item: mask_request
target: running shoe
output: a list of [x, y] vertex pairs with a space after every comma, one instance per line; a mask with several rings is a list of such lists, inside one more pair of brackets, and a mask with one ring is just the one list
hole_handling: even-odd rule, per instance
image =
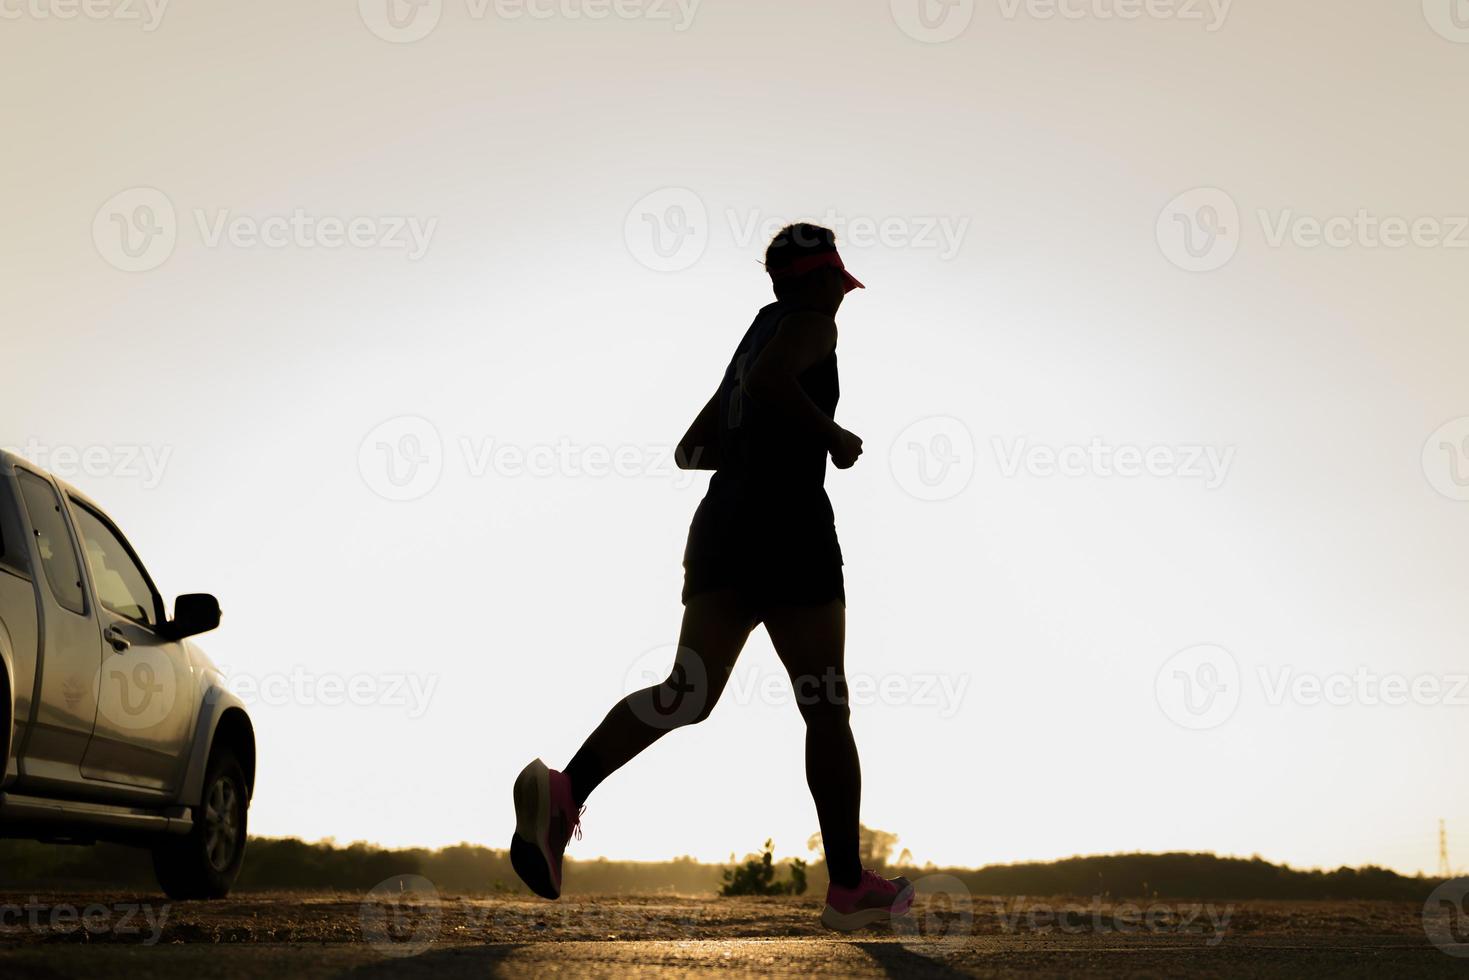
[[581, 837], [580, 822], [581, 810], [574, 803], [570, 781], [564, 773], [550, 769], [537, 758], [523, 769], [513, 785], [517, 824], [510, 850], [512, 864], [518, 875], [533, 892], [547, 899], [558, 899], [561, 892], [563, 855], [570, 838]]
[[912, 884], [905, 878], [884, 879], [874, 871], [864, 869], [859, 883], [854, 888], [845, 888], [834, 883], [829, 884], [826, 906], [821, 917], [822, 924], [832, 930], [848, 932], [890, 920], [907, 913], [913, 904], [914, 892]]

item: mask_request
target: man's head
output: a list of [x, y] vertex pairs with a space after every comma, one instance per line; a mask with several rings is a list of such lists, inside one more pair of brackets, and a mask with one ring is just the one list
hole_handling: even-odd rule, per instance
[[854, 288], [866, 288], [846, 271], [836, 248], [834, 232], [827, 228], [803, 223], [791, 225], [781, 230], [770, 243], [766, 253], [765, 266], [772, 280], [777, 298], [806, 308], [834, 314], [840, 306], [846, 293]]

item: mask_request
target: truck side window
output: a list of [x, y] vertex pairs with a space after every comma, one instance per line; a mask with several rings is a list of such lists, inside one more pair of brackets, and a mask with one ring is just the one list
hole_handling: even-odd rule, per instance
[[116, 533], [92, 511], [78, 503], [74, 510], [99, 603], [108, 610], [147, 626], [156, 626], [158, 622], [159, 603], [147, 577]]
[[29, 472], [22, 471], [17, 475], [47, 581], [56, 600], [63, 608], [79, 615], [86, 615], [84, 595], [73, 539], [61, 510], [61, 500], [52, 486], [46, 481]]
[[28, 553], [18, 519], [19, 515], [9, 482], [0, 474], [0, 565], [28, 575], [29, 571]]

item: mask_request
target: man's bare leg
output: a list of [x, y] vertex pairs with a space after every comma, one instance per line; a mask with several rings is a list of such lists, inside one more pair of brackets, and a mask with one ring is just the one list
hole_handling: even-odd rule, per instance
[[763, 618], [774, 647], [789, 675], [800, 712], [806, 724], [805, 755], [807, 781], [816, 806], [831, 881], [848, 888], [855, 887], [862, 874], [859, 835], [861, 784], [860, 760], [849, 722], [848, 692], [844, 669], [845, 605], [838, 599], [826, 604], [814, 606], [775, 606]]
[[723, 590], [693, 595], [685, 607], [676, 659], [669, 676], [660, 684], [635, 692], [616, 704], [566, 767], [576, 805], [580, 806], [601, 781], [653, 744], [669, 730], [705, 720], [718, 701], [746, 641], [757, 621], [755, 614], [741, 603], [733, 590]]

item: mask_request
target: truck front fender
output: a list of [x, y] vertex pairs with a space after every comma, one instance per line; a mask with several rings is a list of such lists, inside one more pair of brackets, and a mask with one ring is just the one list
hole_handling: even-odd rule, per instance
[[244, 771], [248, 795], [253, 796], [256, 768], [256, 754], [254, 730], [244, 703], [223, 686], [218, 676], [208, 679], [203, 695], [190, 753], [189, 763], [181, 790], [179, 803], [190, 806], [197, 805], [202, 799], [207, 768], [216, 745], [226, 741], [235, 752]]
[[5, 785], [9, 778], [13, 749], [13, 738], [15, 729], [14, 670], [11, 638], [4, 622], [0, 619], [0, 786]]

